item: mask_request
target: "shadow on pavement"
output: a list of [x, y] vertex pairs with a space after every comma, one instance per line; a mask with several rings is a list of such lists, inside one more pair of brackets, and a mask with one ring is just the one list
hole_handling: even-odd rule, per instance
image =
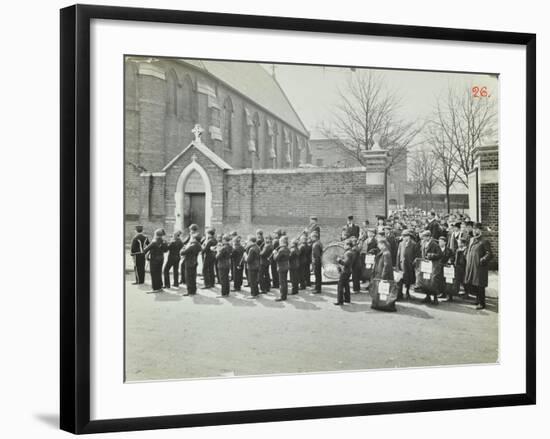
[[219, 299], [213, 298], [199, 294], [197, 294], [192, 296], [192, 299], [195, 304], [202, 305], [220, 305], [223, 303]]
[[418, 318], [429, 319], [433, 319], [433, 316], [427, 312], [421, 309], [414, 307], [403, 306], [398, 303], [396, 303], [397, 312], [392, 314], [399, 315], [404, 315]]
[[322, 309], [318, 306], [312, 303], [306, 301], [296, 300], [296, 298], [291, 296], [289, 296], [286, 302], [294, 306], [295, 306], [296, 309], [309, 311], [312, 310], [319, 310]]
[[222, 300], [226, 300], [234, 306], [241, 307], [250, 307], [257, 306], [255, 302], [249, 299], [240, 298], [236, 296], [232, 296], [230, 295], [228, 296], [223, 298]]
[[162, 293], [155, 294], [155, 301], [178, 301], [182, 300], [182, 296], [178, 293], [178, 294], [172, 292], [168, 290], [164, 290], [164, 292]]

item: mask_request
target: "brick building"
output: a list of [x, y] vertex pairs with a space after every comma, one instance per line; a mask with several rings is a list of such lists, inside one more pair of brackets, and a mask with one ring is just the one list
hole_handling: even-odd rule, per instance
[[[334, 140], [326, 138], [320, 138], [318, 139], [310, 139], [309, 143], [310, 147], [311, 163], [316, 166], [329, 168], [333, 167], [346, 168], [350, 168], [360, 166], [355, 158], [338, 148]], [[405, 194], [407, 190], [407, 158], [405, 157], [394, 164], [388, 169], [387, 178], [387, 194], [388, 206], [390, 209], [405, 205]]]
[[309, 215], [317, 214], [326, 235], [337, 237], [346, 215], [353, 213], [358, 219], [371, 218], [384, 211], [384, 181], [377, 169], [388, 159], [384, 150], [377, 153], [369, 166], [344, 169], [315, 168], [311, 164], [312, 158], [308, 140], [309, 134], [276, 79], [257, 63], [205, 61], [127, 57], [125, 67], [125, 211], [127, 238], [132, 232], [134, 224], [142, 223], [150, 234], [154, 228], [164, 227], [169, 233], [195, 222], [202, 228], [211, 225], [226, 232], [235, 229], [244, 235], [260, 227], [270, 232], [277, 227], [285, 227], [291, 237], [307, 224]]
[[484, 226], [485, 230], [484, 234], [491, 244], [491, 247], [494, 254], [493, 260], [490, 264], [492, 268], [498, 268], [499, 243], [499, 162], [498, 143], [495, 141], [482, 146], [477, 147], [473, 150], [475, 163], [474, 168], [469, 175], [469, 189], [470, 217], [475, 221], [481, 222]]

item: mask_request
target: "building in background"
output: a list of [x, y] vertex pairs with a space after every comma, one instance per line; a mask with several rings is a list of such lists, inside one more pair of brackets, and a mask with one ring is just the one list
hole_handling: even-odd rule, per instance
[[[337, 146], [335, 140], [326, 138], [309, 139], [311, 162], [315, 166], [331, 168], [351, 168], [361, 166], [356, 159]], [[386, 196], [389, 209], [394, 209], [405, 205], [405, 194], [407, 191], [407, 158], [406, 155], [400, 160], [388, 168], [387, 179]]]

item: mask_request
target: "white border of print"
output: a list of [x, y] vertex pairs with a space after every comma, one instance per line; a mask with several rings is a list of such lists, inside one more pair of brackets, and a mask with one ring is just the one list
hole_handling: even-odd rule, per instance
[[91, 419], [103, 419], [242, 410], [506, 394], [525, 393], [525, 265], [525, 245], [516, 246], [514, 240], [501, 240], [500, 247], [500, 328], [500, 364], [491, 365], [366, 371], [275, 376], [173, 381], [124, 384], [123, 379], [123, 296], [121, 275], [124, 271], [121, 249], [124, 245], [123, 224], [123, 55], [129, 54], [307, 63], [500, 73], [500, 169], [502, 178], [500, 184], [500, 235], [505, 236], [525, 227], [525, 49], [519, 46], [275, 31], [95, 20], [91, 26], [91, 163], [92, 169], [91, 192], [91, 261]]

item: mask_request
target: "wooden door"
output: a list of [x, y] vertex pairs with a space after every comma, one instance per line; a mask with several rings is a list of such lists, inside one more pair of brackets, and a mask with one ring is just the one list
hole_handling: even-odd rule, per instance
[[205, 193], [185, 193], [184, 198], [184, 228], [188, 227], [192, 224], [197, 224], [199, 227], [199, 231], [202, 236], [204, 234], [205, 222]]

